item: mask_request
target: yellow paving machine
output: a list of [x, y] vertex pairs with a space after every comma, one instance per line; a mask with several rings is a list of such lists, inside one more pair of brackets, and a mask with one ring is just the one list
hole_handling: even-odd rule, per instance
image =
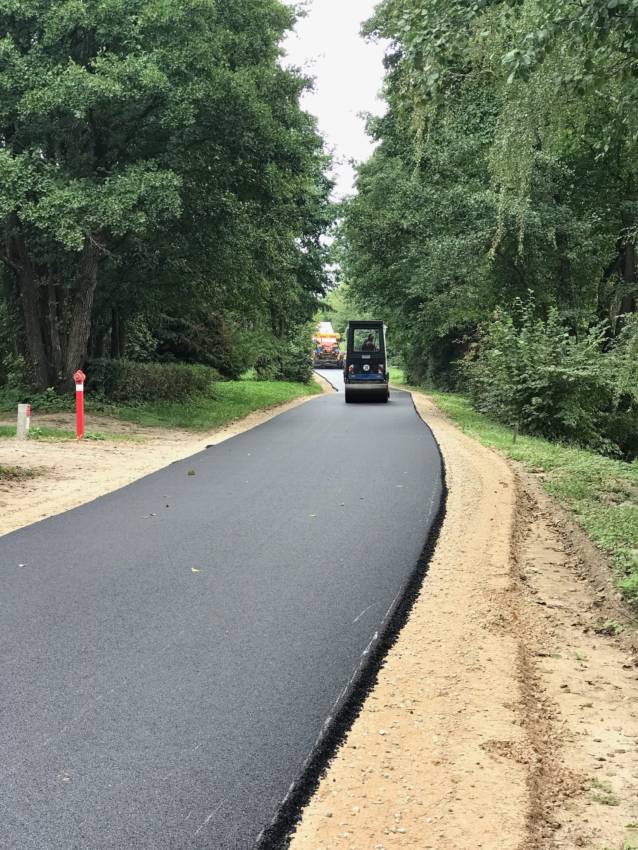
[[335, 332], [330, 322], [319, 322], [313, 338], [314, 349], [313, 354], [313, 367], [319, 369], [339, 369], [343, 368], [343, 354], [340, 348], [340, 343], [341, 335]]

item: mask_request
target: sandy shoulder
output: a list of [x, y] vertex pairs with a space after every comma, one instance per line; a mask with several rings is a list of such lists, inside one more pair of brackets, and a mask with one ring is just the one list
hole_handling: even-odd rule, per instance
[[[169, 464], [251, 429], [288, 410], [310, 401], [318, 396], [306, 396], [267, 410], [253, 412], [244, 418], [208, 432], [195, 433], [177, 429], [144, 428], [102, 417], [91, 417], [90, 426], [93, 430], [117, 433], [125, 439], [114, 441], [73, 441], [65, 442], [0, 440], [0, 464], [30, 468], [38, 471], [37, 477], [16, 482], [0, 482], [0, 536], [44, 518], [68, 510], [128, 484]], [[70, 417], [54, 414], [39, 419], [35, 424], [72, 429], [74, 425]], [[324, 382], [319, 381], [324, 392], [328, 391]]]
[[516, 721], [516, 640], [494, 627], [511, 584], [510, 552], [515, 506], [513, 474], [503, 459], [478, 447], [440, 416], [423, 396], [416, 399], [417, 407], [435, 433], [445, 459], [448, 496], [446, 515], [425, 582], [399, 639], [387, 657], [377, 683], [304, 815], [291, 845], [294, 850], [321, 850], [390, 848], [489, 848], [508, 850], [519, 846], [525, 833], [527, 791], [525, 771], [516, 762], [501, 763], [488, 754], [494, 740], [524, 748], [524, 733]]
[[305, 809], [289, 846], [294, 850], [542, 850], [638, 846], [637, 812], [638, 675], [631, 643], [599, 634], [596, 624], [605, 618], [622, 616], [608, 575], [605, 591], [594, 563], [599, 555], [584, 552], [575, 543], [577, 532], [549, 499], [501, 456], [465, 436], [421, 393], [413, 393], [416, 409], [432, 429], [444, 456], [448, 490], [447, 512], [422, 590], [361, 711]]

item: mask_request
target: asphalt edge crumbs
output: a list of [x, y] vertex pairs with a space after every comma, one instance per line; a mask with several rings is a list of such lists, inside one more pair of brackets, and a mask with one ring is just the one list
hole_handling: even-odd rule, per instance
[[299, 777], [291, 785], [271, 822], [257, 837], [253, 850], [284, 850], [289, 846], [294, 828], [299, 821], [304, 809], [316, 791], [329, 765], [363, 708], [368, 696], [375, 686], [386, 656], [396, 643], [420, 592], [437, 544], [446, 513], [448, 491], [443, 453], [432, 429], [420, 414], [410, 393], [415, 413], [430, 433], [437, 448], [440, 466], [441, 492], [439, 507], [433, 519], [423, 548], [412, 573], [389, 607], [378, 630], [362, 654], [360, 661], [351, 678], [337, 699], [312, 749], [302, 767]]

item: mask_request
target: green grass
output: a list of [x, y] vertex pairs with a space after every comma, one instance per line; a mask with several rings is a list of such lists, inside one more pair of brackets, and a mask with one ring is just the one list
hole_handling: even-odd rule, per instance
[[148, 403], [138, 406], [114, 405], [100, 405], [100, 412], [147, 427], [177, 427], [195, 431], [211, 429], [243, 417], [257, 410], [270, 408], [299, 397], [321, 393], [321, 388], [314, 381], [308, 384], [280, 381], [258, 381], [246, 379], [242, 380], [215, 383], [210, 396], [199, 397], [186, 404], [166, 402]]
[[609, 782], [596, 779], [592, 779], [590, 785], [590, 789], [592, 793], [592, 799], [600, 804], [610, 806], [616, 806], [620, 805], [620, 801]]
[[[629, 600], [638, 604], [638, 462], [628, 464], [573, 446], [550, 442], [539, 438], [519, 435], [515, 442], [512, 430], [492, 420], [475, 410], [467, 399], [459, 395], [428, 390], [427, 393], [448, 416], [467, 434], [483, 444], [496, 449], [507, 457], [520, 462], [530, 471], [541, 474], [544, 488], [573, 512], [581, 526], [596, 545], [610, 556], [615, 567], [619, 585]], [[402, 370], [392, 370], [394, 383], [405, 385]]]
[[[270, 408], [303, 396], [313, 395], [321, 392], [320, 386], [314, 381], [308, 384], [280, 381], [258, 381], [247, 375], [243, 380], [214, 383], [210, 396], [201, 396], [188, 403], [178, 402], [149, 402], [138, 405], [114, 404], [91, 400], [90, 395], [86, 401], [87, 421], [92, 413], [111, 416], [147, 427], [177, 427], [195, 431], [211, 429], [243, 417], [257, 410]], [[48, 440], [75, 440], [74, 431], [45, 427], [31, 427], [29, 439]], [[129, 435], [94, 432], [87, 432], [84, 439], [103, 440], [131, 440], [136, 438]], [[73, 410], [74, 401], [70, 397], [62, 407], [57, 399], [55, 405], [47, 406], [47, 412], [53, 409], [69, 411]], [[0, 410], [14, 410], [14, 398], [0, 395]], [[15, 437], [15, 425], [0, 425], [0, 437]], [[37, 416], [38, 409], [34, 405], [34, 412]]]
[[[54, 442], [75, 440], [76, 436], [75, 431], [68, 429], [63, 429], [35, 426], [30, 428], [28, 440], [49, 441]], [[84, 440], [99, 441], [139, 441], [140, 438], [131, 435], [86, 431], [84, 436]], [[0, 424], [0, 437], [8, 438], [15, 437], [17, 428], [13, 425], [8, 425]]]
[[[68, 440], [74, 438], [75, 434], [69, 430], [44, 427], [32, 427], [29, 432], [29, 439], [44, 440]], [[12, 425], [0, 424], [0, 437], [8, 438], [15, 437], [16, 433], [16, 426]]]
[[30, 478], [37, 474], [35, 470], [27, 468], [12, 466], [0, 465], [0, 482], [7, 481], [18, 481]]

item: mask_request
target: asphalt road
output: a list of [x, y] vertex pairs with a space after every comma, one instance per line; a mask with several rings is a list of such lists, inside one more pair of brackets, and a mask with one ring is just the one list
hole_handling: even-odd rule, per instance
[[394, 392], [388, 405], [345, 405], [341, 393], [317, 398], [258, 427], [82, 507], [0, 538], [0, 846], [5, 850], [233, 850], [251, 848], [301, 770], [324, 723], [392, 603], [414, 570], [441, 498], [440, 460], [433, 437], [417, 416], [408, 395]]
[[334, 389], [340, 392], [344, 392], [344, 384], [343, 371], [340, 369], [316, 369], [315, 372], [326, 380], [332, 385]]

